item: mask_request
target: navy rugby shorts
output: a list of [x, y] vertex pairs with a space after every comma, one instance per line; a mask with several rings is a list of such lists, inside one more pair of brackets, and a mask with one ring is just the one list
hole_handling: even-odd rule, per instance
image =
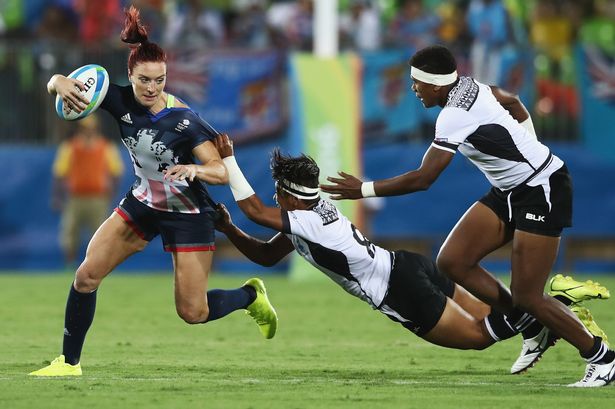
[[479, 201], [493, 210], [500, 219], [512, 230], [516, 229], [527, 232], [546, 236], [559, 237], [563, 228], [572, 226], [572, 182], [567, 168], [564, 164], [562, 167], [549, 176], [548, 183], [535, 186], [522, 185], [508, 191], [493, 188], [483, 197]]
[[423, 336], [435, 327], [444, 312], [448, 297], [453, 298], [455, 287], [455, 283], [438, 270], [434, 262], [426, 257], [415, 253], [401, 250], [395, 252], [394, 266], [391, 272], [388, 291], [380, 307], [381, 312], [394, 321], [400, 322], [405, 327], [419, 336]]
[[151, 208], [138, 200], [129, 192], [114, 211], [119, 214], [138, 236], [149, 242], [160, 233], [162, 239], [164, 250], [168, 252], [215, 251], [215, 243], [214, 212], [194, 213], [165, 212]]

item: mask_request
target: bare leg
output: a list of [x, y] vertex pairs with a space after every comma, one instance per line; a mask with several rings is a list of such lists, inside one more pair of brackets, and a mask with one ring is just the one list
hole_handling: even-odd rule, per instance
[[496, 342], [491, 338], [483, 324], [482, 320], [478, 320], [456, 303], [453, 299], [447, 298], [447, 303], [444, 311], [440, 319], [434, 328], [427, 333], [422, 338], [431, 343], [445, 347], [459, 349], [471, 349], [482, 350]]
[[450, 233], [440, 250], [437, 260], [438, 268], [454, 281], [484, 302], [504, 313], [510, 313], [513, 307], [512, 298], [509, 291], [503, 283], [479, 265], [480, 261], [491, 252], [503, 246], [512, 239], [512, 233], [506, 229], [504, 224], [491, 209], [481, 203], [477, 202], [467, 211]]
[[594, 338], [572, 312], [562, 303], [549, 296], [544, 294], [544, 286], [556, 258], [560, 241], [559, 237], [553, 237], [538, 235], [517, 230], [514, 237], [513, 243], [511, 288], [514, 305], [524, 311], [528, 312], [556, 334], [575, 346], [582, 353], [587, 353], [592, 347], [594, 343]]
[[491, 311], [491, 307], [478, 299], [462, 287], [456, 284], [455, 287], [455, 292], [453, 296], [453, 300], [464, 310], [471, 315], [476, 319], [480, 321], [487, 317]]
[[202, 323], [206, 321], [209, 315], [209, 309], [207, 299], [208, 277], [211, 267], [214, 252], [210, 251], [199, 251], [197, 252], [174, 252], [173, 257], [175, 272], [175, 300], [177, 313], [184, 321], [191, 324]]

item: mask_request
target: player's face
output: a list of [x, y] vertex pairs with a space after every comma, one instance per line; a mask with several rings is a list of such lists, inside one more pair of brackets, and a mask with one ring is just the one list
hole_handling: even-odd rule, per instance
[[435, 91], [435, 88], [440, 88], [431, 84], [425, 83], [415, 79], [411, 77], [412, 84], [411, 89], [416, 95], [425, 107], [428, 108], [432, 107], [438, 104], [439, 97]]
[[276, 183], [276, 187], [274, 196], [274, 200], [278, 206], [279, 207], [284, 210], [289, 211], [295, 210], [294, 209], [290, 203], [289, 198], [292, 196], [283, 191]]
[[147, 108], [151, 108], [161, 99], [166, 82], [166, 63], [162, 62], [142, 62], [136, 64], [129, 76], [132, 86], [135, 98], [139, 103]]

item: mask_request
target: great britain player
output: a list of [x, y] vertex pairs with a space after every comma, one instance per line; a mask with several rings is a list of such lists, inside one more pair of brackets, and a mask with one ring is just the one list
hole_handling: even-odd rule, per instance
[[[484, 349], [498, 341], [512, 337], [518, 333], [508, 324], [504, 315], [492, 309], [438, 271], [434, 262], [421, 255], [405, 251], [390, 251], [372, 243], [330, 202], [321, 198], [318, 185], [320, 171], [316, 163], [305, 155], [294, 157], [282, 155], [278, 149], [273, 152], [271, 162], [272, 175], [275, 182], [277, 207], [266, 207], [246, 180], [233, 155], [232, 143], [226, 135], [216, 137], [216, 146], [229, 172], [229, 183], [234, 197], [243, 213], [254, 222], [280, 232], [268, 241], [263, 241], [248, 235], [233, 224], [229, 213], [223, 205], [219, 205], [222, 216], [215, 225], [249, 259], [263, 266], [272, 266], [294, 250], [350, 294], [362, 300], [427, 341], [440, 346], [459, 349]], [[597, 291], [607, 297], [609, 291], [594, 283], [581, 283], [568, 278], [560, 280], [557, 289], [570, 288], [572, 282], [579, 291], [576, 295], [558, 293], [566, 296], [561, 300], [578, 301], [597, 297]]]
[[[77, 270], [67, 300], [62, 354], [49, 365], [30, 374], [36, 376], [78, 376], [82, 374], [80, 357], [85, 337], [94, 317], [97, 290], [103, 279], [125, 259], [144, 248], [159, 233], [166, 251], [172, 254], [174, 268], [175, 302], [178, 315], [189, 324], [211, 322], [239, 309], [245, 309], [255, 319], [264, 338], [274, 337], [277, 325], [277, 316], [267, 297], [263, 282], [256, 278], [248, 280], [242, 287], [231, 290], [207, 290], [209, 273], [215, 248], [214, 209], [203, 182], [211, 184], [226, 184], [229, 176], [213, 143], [216, 132], [181, 100], [164, 91], [167, 69], [165, 52], [156, 44], [148, 41], [146, 29], [141, 25], [138, 10], [133, 7], [126, 11], [126, 19], [121, 38], [125, 42], [133, 45], [128, 60], [128, 75], [131, 85], [123, 87], [111, 84], [101, 107], [112, 115], [119, 125], [122, 141], [130, 153], [134, 166], [136, 181], [110, 217], [100, 226], [90, 241], [85, 258]], [[83, 90], [83, 83], [55, 74], [48, 83], [48, 90], [61, 96], [65, 102], [78, 111], [83, 110], [87, 103], [75, 87]]]
[[[428, 189], [450, 162], [458, 150], [483, 172], [493, 188], [464, 214], [441, 247], [437, 260], [439, 269], [478, 298], [506, 314], [515, 329], [524, 332], [524, 347], [510, 372], [517, 373], [534, 363], [558, 336], [575, 346], [587, 363], [585, 376], [571, 387], [594, 387], [607, 385], [615, 379], [615, 353], [600, 338], [590, 334], [577, 317], [563, 305], [544, 293], [544, 287], [556, 257], [563, 228], [571, 226], [572, 212], [572, 188], [570, 176], [564, 162], [537, 140], [528, 111], [517, 97], [493, 86], [485, 85], [469, 77], [458, 77], [456, 69], [456, 62], [451, 52], [443, 46], [432, 46], [418, 51], [410, 60], [412, 89], [426, 108], [439, 106], [443, 108], [436, 121], [435, 137], [419, 168], [391, 178], [363, 183], [352, 175], [340, 172], [338, 177], [328, 177], [329, 184], [321, 185], [322, 190], [332, 194], [331, 199], [356, 199], [373, 196], [395, 196]], [[494, 276], [479, 265], [484, 256], [512, 241], [510, 291]]]

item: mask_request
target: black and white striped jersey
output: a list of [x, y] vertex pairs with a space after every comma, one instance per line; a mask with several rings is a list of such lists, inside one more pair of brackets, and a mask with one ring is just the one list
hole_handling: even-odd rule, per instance
[[292, 242], [297, 252], [311, 264], [324, 273], [349, 293], [367, 302], [375, 309], [380, 306], [387, 292], [390, 274], [393, 263], [393, 253], [373, 244], [331, 203], [321, 199], [315, 207], [309, 210], [298, 210], [282, 212], [284, 223], [283, 231]]
[[514, 119], [497, 101], [489, 86], [478, 82], [469, 77], [460, 77], [458, 83], [449, 93], [447, 102], [437, 118], [433, 147], [454, 153], [458, 150], [480, 169], [494, 187], [506, 191], [525, 183], [534, 186], [539, 184], [537, 179], [543, 179], [563, 166], [563, 161], [551, 154], [548, 147], [539, 142], [536, 137]]

